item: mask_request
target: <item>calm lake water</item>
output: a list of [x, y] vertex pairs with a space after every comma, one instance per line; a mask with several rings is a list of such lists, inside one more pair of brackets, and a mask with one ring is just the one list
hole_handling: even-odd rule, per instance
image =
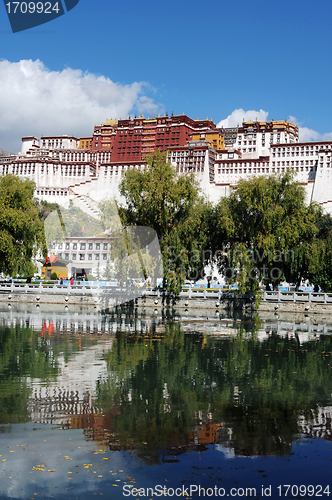
[[0, 498], [45, 499], [144, 498], [294, 498], [328, 498], [331, 493], [332, 447], [331, 419], [332, 411], [332, 325], [303, 318], [296, 322], [272, 314], [264, 318], [228, 313], [176, 317], [162, 316], [160, 312], [119, 311], [111, 316], [77, 309], [32, 308], [27, 311], [19, 307], [2, 305], [0, 314]]

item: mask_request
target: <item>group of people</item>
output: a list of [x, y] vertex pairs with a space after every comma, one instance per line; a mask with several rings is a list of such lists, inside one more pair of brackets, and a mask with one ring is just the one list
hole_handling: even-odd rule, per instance
[[[71, 287], [73, 285], [75, 281], [74, 277], [71, 277], [70, 282]], [[64, 281], [64, 279], [65, 278], [61, 277], [59, 283], [61, 285], [63, 285]]]

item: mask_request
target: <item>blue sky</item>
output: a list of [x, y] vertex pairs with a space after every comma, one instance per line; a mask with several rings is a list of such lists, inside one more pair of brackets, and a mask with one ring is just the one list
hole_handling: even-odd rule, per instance
[[302, 140], [332, 139], [331, 71], [332, 31], [330, 27], [332, 4], [331, 0], [318, 0], [314, 2], [293, 0], [273, 2], [260, 0], [227, 2], [220, 0], [205, 2], [194, 0], [161, 1], [141, 0], [114, 1], [110, 0], [80, 0], [78, 5], [63, 16], [39, 27], [12, 34], [4, 5], [0, 5], [0, 146], [15, 151], [20, 149], [21, 135], [59, 134], [92, 135], [93, 125], [111, 117], [124, 118], [129, 114], [184, 113], [193, 118], [211, 118], [217, 123], [223, 120], [225, 125], [250, 117], [295, 120], [301, 127]]

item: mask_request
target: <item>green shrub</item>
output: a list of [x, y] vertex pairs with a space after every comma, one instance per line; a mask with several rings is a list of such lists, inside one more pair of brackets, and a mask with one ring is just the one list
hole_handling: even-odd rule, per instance
[[51, 280], [55, 281], [59, 278], [58, 277], [56, 272], [52, 272], [50, 278]]

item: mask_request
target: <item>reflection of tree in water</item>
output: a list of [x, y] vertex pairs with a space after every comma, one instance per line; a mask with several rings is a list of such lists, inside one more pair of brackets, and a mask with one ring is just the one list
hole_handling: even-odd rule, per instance
[[[237, 323], [234, 318], [233, 326], [237, 325], [237, 336], [223, 338], [194, 332], [185, 334], [181, 326], [170, 317], [163, 320], [119, 314], [106, 318], [116, 335], [105, 354], [105, 359], [108, 365], [108, 374], [97, 381], [96, 398], [77, 400], [75, 394], [59, 393], [59, 416], [64, 416], [63, 405], [70, 403], [66, 418], [70, 427], [83, 428], [86, 438], [105, 442], [113, 450], [127, 449], [136, 450], [137, 455], [149, 463], [173, 460], [170, 456], [198, 449], [203, 450], [210, 444], [219, 444], [234, 449], [236, 454], [286, 454], [300, 431], [309, 437], [322, 437], [329, 440], [331, 433], [331, 413], [327, 406], [331, 404], [332, 381], [331, 364], [331, 337], [326, 335], [302, 344], [295, 338], [283, 338], [272, 334], [264, 343], [257, 340], [254, 332], [261, 328], [258, 322]], [[57, 359], [61, 355], [66, 363], [77, 353], [98, 343], [98, 338], [89, 336], [55, 336], [47, 326], [39, 334], [27, 326], [2, 327], [0, 338], [0, 423], [28, 421], [31, 391], [26, 382], [27, 378], [42, 380], [53, 380], [58, 373]], [[49, 416], [56, 394], [41, 393], [42, 399], [34, 398], [35, 411]]]
[[108, 379], [99, 381], [96, 406], [102, 408], [104, 412], [116, 406], [121, 413], [112, 417], [112, 436], [108, 443], [115, 449], [135, 448], [139, 456], [150, 462], [157, 463], [160, 459], [162, 450], [174, 453], [191, 447], [219, 443], [233, 448], [237, 454], [283, 454], [288, 452], [292, 443], [300, 431], [299, 420], [312, 418], [311, 410], [330, 403], [332, 390], [331, 357], [332, 338], [323, 335], [317, 340], [300, 345], [295, 339], [282, 338], [273, 335], [263, 342], [258, 342], [253, 334], [251, 339], [244, 339], [245, 332], [239, 329], [237, 337], [222, 339], [195, 333], [185, 335], [178, 323], [168, 323], [160, 335], [149, 333], [139, 335], [118, 334], [111, 350], [105, 354], [109, 372]]
[[37, 378], [41, 380], [45, 380], [49, 377], [56, 375], [58, 370], [54, 359], [46, 342], [38, 336], [37, 332], [31, 328], [17, 325], [16, 327], [10, 327], [4, 326], [0, 327], [0, 423], [6, 424], [11, 423], [25, 422], [29, 421], [29, 414], [27, 404], [32, 391], [27, 384], [27, 378]]

